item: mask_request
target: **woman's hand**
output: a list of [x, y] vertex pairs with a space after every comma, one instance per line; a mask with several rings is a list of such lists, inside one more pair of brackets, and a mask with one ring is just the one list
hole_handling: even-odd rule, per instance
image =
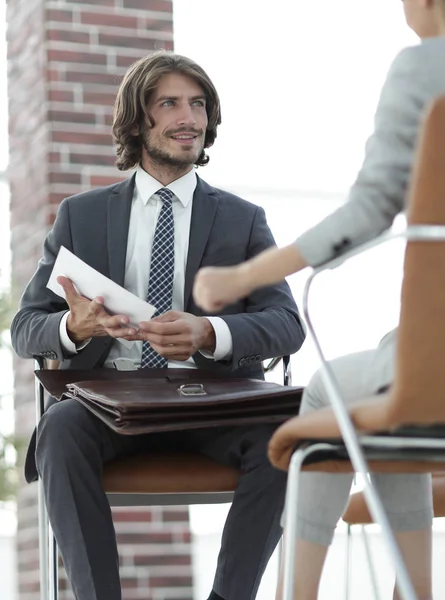
[[193, 292], [195, 303], [206, 312], [211, 313], [219, 311], [226, 306], [235, 302], [241, 298], [248, 296], [251, 292], [253, 287], [249, 285], [248, 278], [243, 276], [243, 265], [232, 267], [205, 267], [198, 272], [195, 279]]
[[284, 471], [288, 470], [291, 457], [296, 445], [298, 441], [298, 436], [297, 434], [299, 417], [295, 417], [287, 421], [276, 430], [269, 442], [268, 451], [268, 458], [273, 466]]

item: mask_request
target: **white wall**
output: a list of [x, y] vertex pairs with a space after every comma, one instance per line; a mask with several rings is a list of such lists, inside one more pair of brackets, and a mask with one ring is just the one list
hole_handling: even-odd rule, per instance
[[17, 596], [16, 591], [16, 562], [15, 541], [15, 537], [13, 533], [9, 535], [0, 535], [0, 596], [1, 600], [16, 600]]

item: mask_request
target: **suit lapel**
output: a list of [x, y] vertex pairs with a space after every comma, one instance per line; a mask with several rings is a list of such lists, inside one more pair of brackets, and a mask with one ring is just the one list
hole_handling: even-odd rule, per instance
[[135, 175], [119, 184], [111, 194], [108, 199], [107, 216], [107, 239], [109, 270], [110, 278], [120, 285], [124, 285], [126, 254], [130, 214], [131, 210], [135, 181]]
[[184, 302], [184, 310], [187, 310], [190, 298], [195, 275], [200, 266], [214, 220], [218, 204], [218, 198], [216, 190], [204, 182], [198, 177], [198, 183], [194, 194], [191, 221], [188, 254], [185, 277]]

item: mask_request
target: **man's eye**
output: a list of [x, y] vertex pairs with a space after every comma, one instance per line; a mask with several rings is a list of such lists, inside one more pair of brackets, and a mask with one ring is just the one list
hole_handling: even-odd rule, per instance
[[162, 103], [162, 106], [171, 106], [173, 105], [173, 101], [171, 100], [167, 100]]
[[203, 107], [205, 106], [204, 101], [200, 100], [195, 100], [197, 101], [193, 101], [192, 105], [194, 106]]

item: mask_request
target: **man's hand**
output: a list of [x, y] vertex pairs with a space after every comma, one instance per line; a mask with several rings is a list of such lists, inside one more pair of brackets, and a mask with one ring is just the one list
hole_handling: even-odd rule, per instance
[[193, 294], [196, 304], [206, 311], [211, 312], [219, 311], [226, 306], [233, 303], [241, 298], [248, 296], [253, 288], [248, 282], [247, 277], [243, 277], [243, 270], [242, 266], [236, 266], [232, 267], [207, 267], [203, 268], [197, 273], [194, 284]]
[[63, 276], [59, 276], [56, 281], [61, 285], [65, 292], [66, 298], [70, 311], [67, 321], [67, 332], [71, 340], [75, 343], [80, 343], [92, 337], [101, 336], [110, 336], [114, 338], [136, 339], [136, 329], [129, 327], [125, 327], [129, 322], [129, 317], [122, 315], [111, 316], [105, 309], [103, 305], [104, 301], [102, 297], [96, 297], [92, 301], [80, 295], [76, 290], [71, 280]]
[[216, 341], [214, 330], [209, 320], [204, 317], [197, 317], [188, 313], [170, 310], [162, 315], [154, 318], [147, 322], [139, 323], [140, 328], [137, 335], [137, 339], [149, 342], [155, 351], [164, 357], [171, 360], [185, 361], [199, 350], [203, 350], [213, 353], [215, 349]]

